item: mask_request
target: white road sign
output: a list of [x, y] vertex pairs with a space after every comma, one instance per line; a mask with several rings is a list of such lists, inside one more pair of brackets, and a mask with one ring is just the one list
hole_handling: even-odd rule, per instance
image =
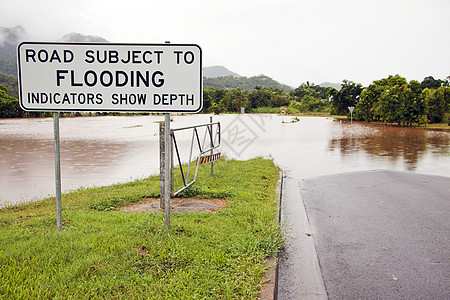
[[139, 112], [181, 112], [194, 113], [202, 110], [202, 51], [198, 45], [178, 44], [121, 44], [99, 43], [43, 43], [25, 42], [18, 46], [19, 93], [21, 107], [28, 111], [116, 111]]

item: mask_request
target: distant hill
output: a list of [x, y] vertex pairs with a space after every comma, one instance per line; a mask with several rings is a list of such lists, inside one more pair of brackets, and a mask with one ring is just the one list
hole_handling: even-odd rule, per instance
[[0, 72], [6, 74], [10, 75], [17, 76], [17, 68], [16, 49], [18, 44], [24, 39], [25, 35], [25, 30], [21, 26], [11, 27], [12, 28], [4, 27], [0, 27]]
[[22, 26], [10, 27], [12, 28], [4, 27], [0, 27], [0, 59], [4, 60], [8, 60], [15, 59], [16, 55], [16, 48], [19, 43], [24, 39], [25, 35], [25, 31]]
[[[20, 26], [14, 27], [0, 27], [0, 73], [11, 75], [17, 77], [17, 53], [16, 53], [18, 44], [28, 39], [24, 28]], [[101, 37], [97, 36], [85, 35], [78, 33], [70, 33], [63, 36], [59, 41], [70, 42], [108, 42], [107, 40]]]
[[248, 77], [235, 77], [231, 76], [211, 78], [203, 78], [203, 88], [212, 87], [223, 89], [227, 89], [240, 88], [244, 90], [253, 90], [257, 86], [274, 88], [289, 92], [293, 90], [293, 88], [287, 85], [278, 82], [267, 76], [263, 75]]
[[211, 66], [209, 67], [204, 67], [203, 70], [203, 77], [210, 78], [225, 77], [229, 76], [236, 77], [241, 77], [240, 75], [231, 71], [230, 70], [223, 66]]
[[8, 90], [8, 93], [10, 96], [17, 97], [18, 91], [18, 81], [17, 77], [11, 75], [7, 75], [0, 73], [0, 85], [4, 87]]
[[97, 36], [85, 35], [78, 33], [73, 32], [65, 35], [60, 39], [65, 42], [82, 43], [90, 43], [101, 42], [105, 43], [110, 42], [102, 37]]
[[319, 86], [324, 87], [331, 87], [337, 89], [335, 90], [340, 90], [341, 88], [341, 84], [339, 83], [334, 83], [326, 82], [322, 82], [324, 83], [320, 83]]

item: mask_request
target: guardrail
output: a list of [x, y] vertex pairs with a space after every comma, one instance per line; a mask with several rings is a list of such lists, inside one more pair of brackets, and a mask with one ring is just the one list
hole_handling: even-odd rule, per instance
[[[179, 128], [170, 130], [171, 140], [172, 141], [177, 158], [183, 182], [183, 187], [175, 192], [173, 192], [173, 161], [171, 164], [172, 181], [171, 190], [171, 195], [175, 196], [195, 183], [197, 178], [199, 166], [202, 162], [201, 158], [206, 156], [207, 152], [212, 158], [208, 160], [211, 164], [211, 174], [213, 174], [213, 161], [220, 157], [220, 155], [213, 156], [213, 151], [220, 146], [221, 138], [221, 131], [220, 122], [210, 123]], [[176, 137], [176, 132], [181, 131], [189, 130], [192, 129], [192, 136], [190, 146], [190, 150], [186, 175], [185, 174], [180, 156], [180, 153]], [[192, 160], [197, 159], [194, 177], [189, 183], [189, 178]], [[203, 141], [200, 140], [199, 132], [203, 127], [204, 129]], [[198, 154], [193, 157], [194, 145], [197, 145]]]

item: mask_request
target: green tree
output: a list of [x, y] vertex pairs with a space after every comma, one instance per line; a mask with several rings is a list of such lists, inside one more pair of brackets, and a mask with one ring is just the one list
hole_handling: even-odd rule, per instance
[[325, 88], [315, 84], [308, 81], [306, 83], [302, 83], [300, 86], [290, 93], [291, 98], [295, 101], [293, 104], [299, 111], [304, 112], [324, 111], [328, 107], [329, 103], [329, 99], [330, 95], [335, 95], [337, 92], [337, 90], [330, 88]]
[[378, 104], [380, 107], [379, 111], [384, 122], [396, 123], [400, 124], [404, 123], [410, 126], [414, 123], [423, 123], [427, 112], [427, 104], [422, 92], [421, 86], [419, 82], [414, 80], [409, 83], [406, 82], [406, 79], [399, 77], [392, 77], [383, 82], [393, 85], [385, 85], [382, 93], [381, 93]]
[[425, 98], [422, 94], [422, 90], [421, 85], [418, 81], [412, 80], [407, 86], [404, 91], [406, 95], [404, 104], [405, 108], [404, 115], [404, 120], [410, 127], [414, 123], [423, 123], [426, 119], [427, 108], [427, 104]]
[[4, 87], [0, 85], [0, 118], [7, 118], [20, 117], [24, 116], [24, 112], [20, 107], [18, 99], [13, 97], [9, 95], [8, 90]]
[[431, 89], [436, 89], [440, 87], [445, 81], [438, 79], [436, 79], [432, 76], [427, 76], [429, 77], [425, 77], [421, 84], [422, 89], [428, 88]]
[[374, 82], [374, 83], [370, 85], [362, 91], [360, 99], [356, 105], [355, 109], [354, 114], [356, 120], [364, 121], [368, 122], [376, 120], [379, 118], [378, 111], [378, 105], [381, 94], [383, 93], [384, 87], [379, 85]]
[[[385, 123], [389, 119], [396, 119], [393, 113], [389, 112], [389, 108], [395, 109], [395, 100], [387, 98], [389, 94], [389, 90], [396, 86], [400, 86], [407, 85], [407, 80], [399, 75], [391, 76], [375, 81], [361, 92], [361, 97], [356, 106], [354, 115], [357, 120], [363, 120], [368, 122], [382, 119]], [[397, 88], [396, 91], [400, 91]], [[396, 117], [399, 117], [398, 113]]]
[[382, 119], [385, 123], [389, 122], [390, 123], [396, 122], [399, 124], [401, 123], [405, 115], [405, 109], [404, 105], [405, 101], [405, 95], [404, 90], [407, 85], [405, 84], [403, 85], [396, 85], [389, 87], [385, 88], [383, 92], [380, 97], [380, 101], [381, 105], [380, 111]]
[[288, 106], [291, 100], [290, 96], [280, 89], [274, 88], [257, 86], [253, 91], [247, 93], [246, 96], [248, 101], [247, 108], [254, 109], [260, 107], [275, 107]]
[[[217, 113], [225, 112], [225, 108], [221, 105], [219, 105], [220, 103], [227, 93], [226, 90], [221, 89], [217, 88], [209, 87], [203, 90], [203, 97], [204, 101], [203, 112], [213, 112], [219, 114]], [[206, 101], [206, 106], [205, 104]]]
[[303, 83], [293, 91], [289, 94], [292, 96], [293, 100], [301, 102], [300, 101], [306, 96], [311, 96], [320, 99], [328, 99], [330, 95], [328, 89], [307, 81], [306, 83]]
[[290, 97], [287, 95], [286, 94], [282, 95], [276, 94], [272, 94], [270, 99], [269, 102], [269, 106], [272, 107], [277, 107], [288, 106], [290, 103]]
[[211, 93], [211, 88], [208, 88], [203, 90], [203, 106], [202, 111], [204, 112], [208, 112], [210, 108], [213, 103]]
[[361, 93], [363, 89], [361, 84], [346, 80], [345, 79], [341, 85], [341, 89], [332, 97], [331, 102], [331, 113], [338, 115], [348, 115], [349, 113], [348, 107], [356, 105], [360, 97]]
[[308, 81], [305, 83], [303, 83], [293, 91], [291, 92], [291, 96], [292, 96], [294, 100], [299, 102], [306, 96], [310, 96], [318, 98], [320, 98], [320, 94], [314, 88], [314, 84], [312, 84]]
[[447, 76], [445, 80], [443, 82], [443, 86], [448, 87], [450, 87], [450, 76]]
[[324, 111], [326, 107], [326, 100], [324, 99], [320, 99], [309, 95], [305, 95], [307, 96], [304, 96], [301, 102], [294, 102], [294, 105], [299, 111], [304, 112], [317, 112]]
[[440, 87], [435, 90], [426, 89], [423, 91], [426, 101], [428, 105], [428, 114], [427, 116], [430, 123], [441, 123], [446, 121], [446, 114], [449, 110], [449, 106], [450, 88], [448, 87]]
[[13, 97], [18, 97], [18, 82], [17, 78], [11, 75], [8, 75], [0, 73], [0, 85], [7, 89], [9, 95]]
[[247, 105], [247, 99], [246, 94], [241, 88], [237, 88], [235, 89], [231, 89], [226, 91], [225, 95], [219, 103], [225, 110], [225, 112], [239, 112], [241, 107], [246, 107]]
[[271, 98], [272, 93], [266, 88], [262, 88], [261, 86], [257, 86], [254, 91], [251, 92], [247, 95], [250, 107], [251, 108], [263, 107], [267, 107], [269, 106], [269, 102]]

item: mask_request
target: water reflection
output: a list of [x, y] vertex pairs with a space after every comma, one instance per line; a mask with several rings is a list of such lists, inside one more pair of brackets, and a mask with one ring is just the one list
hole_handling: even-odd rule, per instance
[[440, 155], [449, 155], [449, 149], [450, 135], [445, 132], [430, 131], [423, 129], [404, 128], [384, 126], [369, 124], [351, 124], [346, 123], [332, 127], [328, 150], [331, 151], [339, 151], [342, 156], [345, 156], [355, 152], [363, 151], [377, 158], [384, 157], [393, 162], [401, 160], [405, 163], [407, 170], [411, 171], [416, 170], [418, 163], [428, 151]]
[[[158, 167], [157, 161], [158, 153], [157, 140], [158, 120], [163, 117], [155, 116], [151, 118], [145, 117], [123, 117], [61, 118], [60, 123], [61, 149], [62, 188], [65, 191], [83, 186], [97, 186], [126, 181], [136, 178], [147, 176], [157, 171]], [[14, 203], [42, 198], [54, 194], [54, 148], [52, 119], [2, 119], [0, 125], [0, 207], [6, 203]]]

